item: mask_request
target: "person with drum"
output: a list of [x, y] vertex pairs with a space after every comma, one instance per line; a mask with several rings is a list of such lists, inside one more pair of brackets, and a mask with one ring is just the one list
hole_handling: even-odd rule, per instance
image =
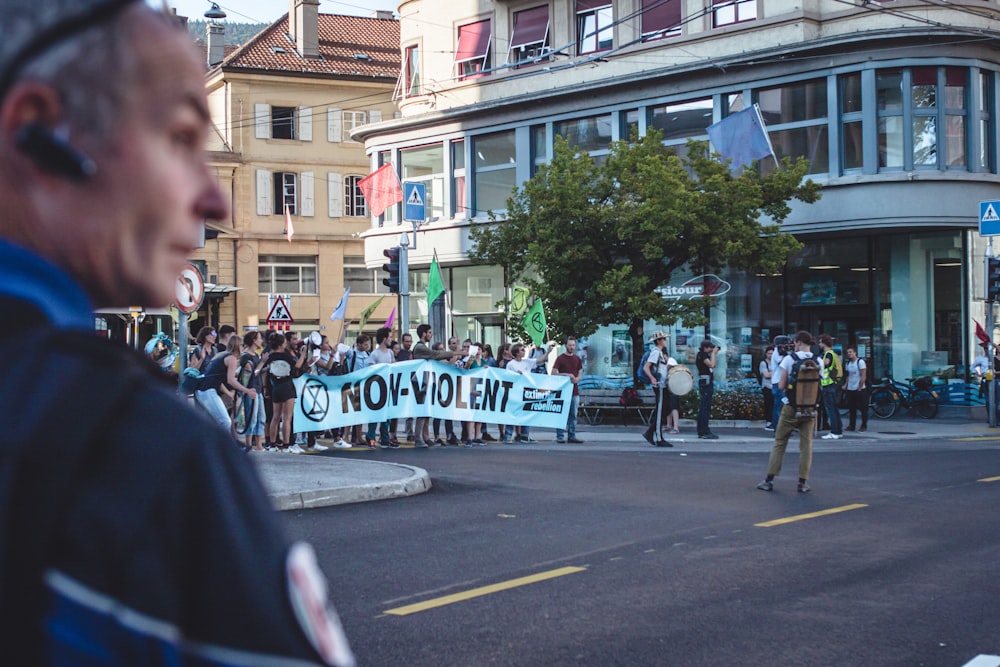
[[672, 447], [673, 445], [664, 439], [662, 434], [663, 420], [665, 409], [664, 405], [668, 392], [664, 391], [666, 383], [668, 370], [668, 360], [676, 362], [668, 356], [665, 349], [667, 336], [662, 330], [655, 331], [647, 342], [654, 345], [643, 368], [643, 372], [649, 380], [654, 392], [656, 409], [650, 424], [643, 436], [651, 445], [661, 447]]

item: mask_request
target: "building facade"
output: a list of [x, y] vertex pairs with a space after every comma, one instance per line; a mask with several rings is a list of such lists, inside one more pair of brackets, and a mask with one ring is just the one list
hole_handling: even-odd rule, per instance
[[[364, 125], [394, 118], [398, 109], [392, 99], [400, 67], [399, 24], [389, 13], [365, 17], [319, 14], [319, 0], [290, 0], [290, 12], [209, 69], [206, 81], [209, 109], [218, 132], [211, 147], [221, 184], [232, 194], [232, 218], [209, 225], [211, 238], [195, 258], [211, 286], [192, 332], [203, 324], [234, 324], [239, 331], [265, 326], [276, 295], [284, 297], [297, 331], [324, 330], [347, 287], [352, 288], [347, 317], [354, 320], [386, 290], [374, 270], [365, 266], [363, 232], [370, 227], [370, 215], [356, 183], [370, 171], [363, 144], [353, 139], [351, 132]], [[394, 304], [387, 298], [371, 317], [372, 323], [384, 321]]]
[[[810, 177], [824, 186], [820, 202], [796, 206], [783, 227], [805, 244], [780, 275], [681, 275], [664, 288], [665, 298], [684, 298], [683, 285], [722, 280], [728, 290], [715, 301], [708, 327], [688, 330], [669, 322], [646, 324], [672, 331], [670, 349], [680, 360], [692, 362], [698, 341], [708, 334], [723, 343], [725, 378], [736, 380], [753, 372], [767, 342], [777, 334], [801, 329], [832, 334], [841, 346], [856, 345], [874, 377], [934, 374], [940, 383], [964, 382], [976, 350], [973, 320], [984, 321], [983, 241], [978, 234], [978, 201], [1000, 199], [997, 171], [997, 78], [1000, 62], [990, 43], [996, 38], [994, 5], [961, 1], [941, 6], [920, 1], [846, 2], [839, 0], [562, 0], [515, 2], [482, 0], [461, 7], [438, 0], [410, 0], [400, 5], [402, 70], [399, 92], [401, 117], [354, 132], [365, 143], [373, 168], [391, 161], [402, 179], [427, 183], [428, 219], [418, 226], [410, 256], [418, 285], [435, 249], [454, 297], [454, 332], [475, 332], [488, 339], [496, 308], [471, 304], [473, 291], [502, 298], [505, 280], [501, 268], [469, 265], [469, 227], [488, 223], [491, 211], [501, 220], [508, 195], [549, 158], [557, 134], [599, 159], [613, 141], [654, 127], [682, 154], [688, 138], [708, 139], [704, 128], [749, 105], [759, 104], [777, 156], [806, 156], [812, 163]], [[627, 378], [625, 325], [606, 327], [588, 338], [587, 374]], [[369, 266], [409, 227], [398, 208], [373, 221], [365, 237]], [[774, 159], [765, 157], [759, 168], [774, 169]], [[422, 308], [418, 297], [411, 297], [415, 314]]]

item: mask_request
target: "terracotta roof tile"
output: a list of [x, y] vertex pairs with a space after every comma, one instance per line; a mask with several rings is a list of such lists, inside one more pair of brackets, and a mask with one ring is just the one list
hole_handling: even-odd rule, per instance
[[302, 58], [288, 35], [288, 18], [286, 14], [226, 58], [221, 65], [225, 70], [239, 68], [286, 72], [303, 72], [336, 75], [397, 79], [400, 69], [399, 20], [327, 14], [318, 14], [319, 58]]

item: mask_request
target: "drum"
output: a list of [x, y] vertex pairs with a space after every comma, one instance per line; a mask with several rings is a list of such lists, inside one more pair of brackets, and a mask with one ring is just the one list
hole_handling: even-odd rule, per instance
[[667, 385], [671, 393], [678, 396], [682, 396], [691, 392], [694, 386], [694, 378], [692, 372], [685, 366], [681, 365], [671, 366], [668, 372]]

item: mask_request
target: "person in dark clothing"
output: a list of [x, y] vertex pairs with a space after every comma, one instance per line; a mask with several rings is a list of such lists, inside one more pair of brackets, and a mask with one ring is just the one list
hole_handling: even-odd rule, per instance
[[710, 339], [705, 339], [702, 343], [696, 358], [696, 367], [698, 374], [698, 383], [700, 398], [699, 411], [697, 421], [697, 429], [698, 437], [702, 439], [718, 439], [717, 435], [711, 432], [709, 424], [711, 405], [714, 389], [714, 373], [717, 361], [717, 354], [720, 348]]
[[[0, 637], [8, 662], [26, 665], [354, 665], [354, 659], [327, 596], [327, 586], [309, 544], [292, 541], [268, 502], [268, 495], [246, 455], [233, 446], [232, 435], [177, 395], [177, 390], [143, 354], [94, 335], [94, 310], [126, 304], [161, 307], [173, 302], [179, 274], [195, 248], [203, 220], [227, 220], [229, 204], [208, 167], [203, 146], [212, 129], [204, 87], [204, 65], [177, 19], [136, 0], [1, 0], [0, 5], [0, 156], [0, 339], [11, 345], [27, 332], [37, 344], [5, 365], [0, 399], [0, 611]], [[71, 428], [52, 429], [56, 414]]]

